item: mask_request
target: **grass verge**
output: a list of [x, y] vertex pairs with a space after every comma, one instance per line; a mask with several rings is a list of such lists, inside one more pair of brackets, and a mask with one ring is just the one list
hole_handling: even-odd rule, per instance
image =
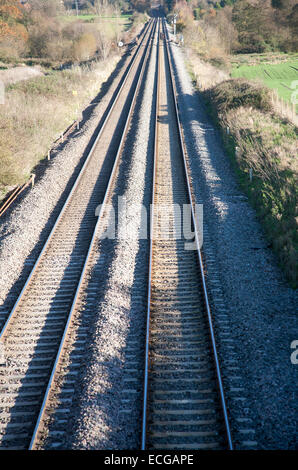
[[204, 91], [203, 95], [210, 113], [221, 132], [225, 149], [231, 160], [242, 189], [247, 195], [259, 218], [269, 242], [277, 256], [281, 267], [285, 273], [291, 287], [297, 288], [298, 258], [298, 240], [297, 181], [298, 167], [296, 155], [297, 145], [297, 127], [273, 113], [270, 94], [266, 87], [241, 79], [231, 79], [218, 84]]

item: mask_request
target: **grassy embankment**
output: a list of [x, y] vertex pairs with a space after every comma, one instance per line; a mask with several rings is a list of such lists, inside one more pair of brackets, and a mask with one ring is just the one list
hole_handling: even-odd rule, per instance
[[[23, 183], [27, 180], [34, 167], [47, 153], [53, 142], [77, 117], [77, 110], [83, 109], [94, 96], [99, 92], [101, 85], [108, 77], [115, 67], [120, 57], [113, 47], [107, 60], [97, 59], [87, 65], [76, 64], [71, 68], [62, 71], [54, 69], [55, 61], [49, 60], [45, 68], [46, 59], [40, 59], [32, 60], [32, 63], [39, 63], [43, 76], [21, 81], [6, 86], [5, 93], [5, 103], [0, 106], [0, 201], [14, 185]], [[142, 28], [138, 17], [134, 22], [130, 22], [132, 28], [126, 35], [127, 39]], [[127, 29], [127, 17], [122, 19], [122, 31]], [[113, 27], [108, 22], [107, 27], [113, 36]]]
[[[262, 224], [269, 243], [277, 255], [280, 264], [293, 288], [297, 288], [297, 275], [298, 267], [297, 252], [298, 248], [297, 177], [298, 172], [297, 151], [297, 127], [274, 112], [272, 105], [271, 92], [266, 86], [244, 78], [227, 78], [224, 73], [207, 64], [204, 72], [204, 63], [192, 53], [190, 57], [192, 70], [203, 93], [209, 112], [220, 129], [226, 151], [231, 160], [241, 187], [248, 196]], [[247, 67], [253, 79], [262, 66], [257, 65]], [[279, 73], [288, 69], [290, 62], [278, 65]], [[273, 78], [274, 64], [267, 65]], [[286, 98], [284, 90], [278, 86]], [[252, 169], [252, 181], [249, 175]], [[281, 79], [285, 83], [285, 76]]]

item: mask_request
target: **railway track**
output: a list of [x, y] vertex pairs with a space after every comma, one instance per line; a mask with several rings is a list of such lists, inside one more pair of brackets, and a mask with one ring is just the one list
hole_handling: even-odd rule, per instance
[[[142, 435], [142, 449], [214, 449], [233, 448], [215, 343], [199, 245], [199, 234], [193, 216], [192, 221], [196, 231], [195, 240], [196, 250], [185, 250], [185, 243], [189, 242], [184, 236], [176, 238], [177, 218], [171, 210], [175, 205], [180, 208], [185, 204], [192, 205], [191, 194], [175, 92], [175, 87], [170, 59], [167, 30], [162, 19], [162, 34], [159, 44], [154, 167], [152, 198], [150, 263], [149, 270], [147, 322]], [[163, 223], [168, 217], [169, 223], [166, 231]]]
[[[148, 55], [149, 50], [156, 25], [156, 21], [151, 21], [145, 32], [125, 78], [113, 102], [89, 154], [44, 246], [23, 288], [0, 333], [0, 345], [5, 359], [0, 366], [0, 449], [35, 449], [44, 429], [44, 417], [46, 408], [50, 405], [52, 389], [55, 381], [79, 300], [84, 290], [84, 285], [88, 264], [92, 257], [92, 250], [98, 227], [101, 221], [101, 213], [96, 220], [95, 213], [96, 207], [105, 201], [118, 167], [123, 144]], [[82, 346], [86, 338], [86, 331], [80, 331], [76, 339]], [[64, 414], [67, 402], [67, 398], [64, 402]]]
[[[4, 352], [5, 362], [0, 365], [0, 449], [42, 449], [46, 438], [48, 448], [60, 447], [66, 432], [76, 380], [88, 334], [88, 323], [92, 317], [92, 302], [82, 307], [81, 303], [85, 293], [92, 297], [93, 284], [87, 279], [96, 238], [104, 224], [105, 206], [110, 200], [128, 130], [146, 65], [153, 50], [157, 55], [156, 101], [154, 167], [152, 189], [151, 231], [144, 378], [143, 384], [138, 363], [143, 358], [135, 335], [131, 335], [126, 363], [128, 388], [123, 391], [123, 401], [118, 407], [126, 417], [137, 397], [144, 389], [141, 440], [141, 449], [212, 449], [233, 448], [215, 343], [199, 245], [199, 233], [195, 231], [196, 250], [185, 250], [186, 237], [176, 238], [176, 216], [168, 209], [190, 204], [193, 216], [191, 192], [176, 99], [167, 32], [164, 21], [160, 19], [151, 22], [145, 32], [126, 77], [112, 104], [89, 155], [29, 277], [0, 334], [0, 346]], [[66, 380], [63, 362], [69, 352], [71, 358]], [[94, 217], [96, 206], [103, 204], [98, 219]], [[55, 410], [55, 419], [49, 428], [51, 410]], [[157, 47], [153, 46], [153, 37], [159, 38]], [[164, 225], [165, 219], [169, 221], [168, 231]], [[193, 228], [197, 227], [193, 217]]]

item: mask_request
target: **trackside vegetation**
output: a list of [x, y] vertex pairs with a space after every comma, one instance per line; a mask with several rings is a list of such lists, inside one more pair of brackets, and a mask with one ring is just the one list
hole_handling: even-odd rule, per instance
[[280, 264], [293, 288], [297, 288], [298, 254], [298, 215], [297, 206], [298, 196], [297, 127], [274, 113], [272, 109], [271, 96], [267, 88], [254, 84], [243, 79], [225, 81], [204, 92], [204, 96], [210, 113], [220, 129], [225, 149], [232, 163], [241, 187], [247, 195], [263, 226], [269, 244], [277, 255]]
[[[187, 60], [193, 79], [202, 95], [212, 118], [220, 130], [225, 151], [232, 163], [240, 185], [254, 207], [265, 232], [268, 242], [276, 254], [279, 263], [292, 287], [297, 289], [298, 263], [298, 219], [297, 196], [298, 185], [297, 138], [297, 118], [291, 102], [293, 91], [292, 84], [298, 81], [297, 41], [298, 9], [297, 2], [290, 0], [230, 0], [216, 1], [196, 0], [192, 2], [168, 2], [168, 22], [176, 15], [177, 38], [183, 34]], [[284, 102], [288, 103], [285, 109]]]

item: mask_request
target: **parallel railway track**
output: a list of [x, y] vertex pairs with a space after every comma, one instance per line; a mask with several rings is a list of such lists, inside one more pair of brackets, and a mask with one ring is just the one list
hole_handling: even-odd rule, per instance
[[[193, 206], [175, 92], [175, 86], [171, 66], [166, 26], [162, 21], [162, 35], [159, 46], [155, 142], [151, 229], [151, 242], [149, 276], [144, 390], [142, 440], [142, 449], [212, 449], [233, 448], [216, 348], [199, 244], [199, 235], [194, 216], [192, 220], [195, 229], [196, 250], [184, 250], [188, 239], [176, 237], [177, 217], [171, 210], [176, 204], [180, 209], [186, 204]], [[165, 231], [163, 224], [167, 217], [169, 221], [168, 230]]]
[[[21, 292], [0, 333], [1, 348], [4, 352], [5, 363], [0, 366], [0, 448], [5, 449], [31, 449], [36, 448], [43, 422], [44, 411], [49, 402], [55, 375], [57, 373], [71, 323], [74, 317], [78, 301], [82, 293], [88, 264], [92, 256], [92, 248], [101, 216], [96, 221], [95, 212], [97, 206], [104, 202], [116, 172], [129, 122], [141, 80], [155, 27], [155, 22], [151, 21], [146, 30], [121, 87], [116, 96], [83, 167]], [[83, 342], [85, 335], [81, 333]]]

